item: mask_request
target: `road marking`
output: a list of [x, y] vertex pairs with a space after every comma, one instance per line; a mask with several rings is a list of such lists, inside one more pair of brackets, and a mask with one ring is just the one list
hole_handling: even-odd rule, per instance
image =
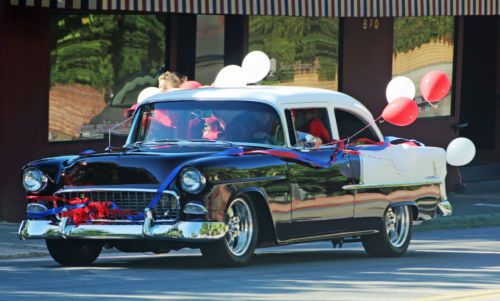
[[416, 301], [466, 301], [489, 300], [498, 300], [498, 297], [500, 297], [500, 290], [479, 290], [481, 291], [466, 292], [462, 293], [437, 296], [430, 297], [419, 299], [414, 300]]
[[500, 208], [500, 205], [498, 204], [481, 203], [480, 203], [474, 203], [476, 204], [472, 204], [476, 206], [489, 207]]

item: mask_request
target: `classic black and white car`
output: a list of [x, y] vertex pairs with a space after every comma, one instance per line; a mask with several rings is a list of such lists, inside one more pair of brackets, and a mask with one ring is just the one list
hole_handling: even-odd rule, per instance
[[369, 111], [358, 101], [342, 93], [313, 88], [250, 86], [238, 88], [204, 88], [163, 93], [150, 97], [140, 105], [134, 115], [128, 139], [123, 147], [98, 152], [88, 151], [78, 155], [49, 158], [31, 162], [23, 168], [23, 184], [27, 192], [27, 219], [20, 225], [19, 236], [23, 239], [44, 239], [53, 259], [63, 265], [86, 265], [95, 261], [104, 246], [126, 252], [147, 252], [162, 253], [183, 248], [200, 248], [204, 257], [217, 264], [238, 266], [249, 262], [256, 248], [330, 239], [335, 243], [361, 242], [368, 253], [374, 256], [401, 256], [406, 252], [412, 236], [413, 225], [440, 215], [451, 215], [451, 209], [445, 190], [446, 159], [444, 149], [424, 146], [417, 142], [383, 136]]

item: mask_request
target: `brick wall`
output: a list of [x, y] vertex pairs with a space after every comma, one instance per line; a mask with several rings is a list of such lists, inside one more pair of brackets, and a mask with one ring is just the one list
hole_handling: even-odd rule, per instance
[[395, 75], [404, 74], [423, 67], [443, 63], [453, 63], [453, 44], [443, 41], [437, 41], [421, 45], [423, 46], [407, 52], [398, 54], [393, 56], [392, 73]]
[[92, 117], [100, 113], [105, 106], [104, 96], [104, 92], [96, 89], [90, 86], [78, 84], [57, 84], [51, 87], [49, 97], [49, 135], [52, 135], [52, 140], [62, 140], [75, 139], [79, 137], [81, 127], [90, 121]]

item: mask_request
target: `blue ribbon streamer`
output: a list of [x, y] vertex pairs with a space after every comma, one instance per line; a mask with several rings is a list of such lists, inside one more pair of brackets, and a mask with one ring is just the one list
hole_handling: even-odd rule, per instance
[[[301, 152], [284, 148], [272, 148], [266, 154], [277, 157], [284, 160], [289, 160], [301, 163], [305, 163], [314, 167], [327, 168], [331, 166], [334, 159], [324, 162]], [[164, 191], [170, 186], [182, 169], [193, 161], [188, 161], [177, 166], [160, 185], [157, 190], [154, 197], [149, 204], [147, 208], [152, 209], [156, 206], [162, 196]], [[424, 145], [416, 140], [410, 140], [388, 136], [384, 136], [384, 144], [380, 145], [346, 146], [346, 149], [357, 151], [363, 150], [368, 151], [379, 151], [388, 147], [392, 141], [401, 139], [409, 142], [413, 142], [420, 145]], [[65, 209], [73, 209], [82, 208], [88, 205], [91, 201], [82, 204], [70, 205], [55, 208], [39, 213], [28, 213], [28, 218], [41, 218], [61, 213]], [[234, 147], [211, 155], [208, 157], [229, 156], [238, 156], [244, 154], [244, 149], [241, 147]], [[142, 212], [135, 215], [126, 216], [127, 219], [133, 221], [144, 219], [144, 213]], [[283, 152], [292, 154], [297, 157], [291, 158], [278, 156], [277, 154], [273, 154], [273, 151], [278, 152]], [[332, 157], [337, 157], [342, 154], [342, 150], [338, 151], [333, 151]], [[111, 204], [111, 209], [121, 209], [114, 203]]]

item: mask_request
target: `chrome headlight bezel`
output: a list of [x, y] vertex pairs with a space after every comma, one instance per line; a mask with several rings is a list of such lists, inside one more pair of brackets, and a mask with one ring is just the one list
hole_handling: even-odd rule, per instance
[[198, 169], [191, 167], [187, 167], [181, 170], [180, 177], [180, 181], [182, 189], [187, 192], [191, 194], [197, 194], [201, 192], [205, 188], [206, 184], [206, 179], [203, 175]]
[[[22, 182], [24, 189], [28, 192], [33, 193], [37, 193], [45, 189], [47, 185], [48, 179], [47, 175], [44, 172], [39, 169], [35, 167], [29, 167], [23, 170]], [[31, 186], [28, 181], [32, 181], [32, 182]], [[36, 185], [32, 184], [36, 183]]]

